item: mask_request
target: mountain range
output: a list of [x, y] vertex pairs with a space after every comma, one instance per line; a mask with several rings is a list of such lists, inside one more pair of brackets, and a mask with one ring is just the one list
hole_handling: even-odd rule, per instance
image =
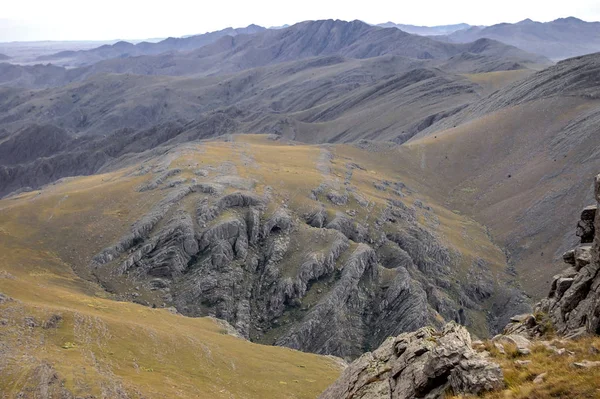
[[542, 55], [553, 60], [558, 60], [600, 51], [600, 22], [588, 22], [573, 17], [569, 17], [543, 23], [527, 19], [513, 24], [505, 23], [484, 27], [475, 26], [448, 34], [445, 39], [451, 42], [458, 43], [470, 42], [484, 37], [500, 41], [530, 52]]
[[482, 338], [499, 333], [514, 315], [530, 311], [533, 300], [544, 297], [553, 277], [562, 267], [563, 253], [577, 241], [571, 233], [581, 208], [594, 200], [589, 186], [600, 169], [600, 53], [590, 54], [552, 63], [548, 58], [484, 36], [466, 44], [450, 41], [460, 30], [443, 37], [426, 37], [356, 21], [321, 20], [271, 30], [253, 26], [155, 43], [123, 43], [56, 55], [56, 60], [78, 66], [0, 64], [0, 335], [1, 390], [23, 398], [41, 391], [72, 398], [87, 392], [99, 397], [314, 397], [339, 375], [341, 364], [389, 342], [387, 337], [453, 321]]
[[255, 25], [250, 25], [245, 28], [227, 28], [222, 30], [199, 35], [193, 35], [180, 38], [171, 37], [157, 42], [142, 41], [134, 44], [126, 41], [119, 41], [113, 44], [108, 44], [95, 48], [87, 50], [68, 51], [63, 51], [53, 54], [36, 57], [36, 61], [43, 62], [51, 62], [56, 65], [61, 65], [75, 67], [93, 64], [102, 60], [114, 58], [121, 58], [163, 53], [173, 51], [183, 51], [196, 49], [205, 45], [210, 44], [225, 36], [232, 37], [241, 34], [252, 34], [265, 30], [265, 28]]
[[[273, 30], [263, 30], [254, 34], [226, 35], [213, 42], [191, 51], [174, 51], [153, 55], [131, 57], [127, 56], [108, 59], [81, 68], [67, 68], [51, 65], [22, 66], [5, 63], [0, 65], [2, 72], [0, 84], [14, 86], [37, 87], [50, 87], [84, 79], [98, 73], [127, 73], [139, 75], [200, 76], [213, 76], [233, 73], [249, 69], [320, 56], [335, 56], [347, 59], [370, 59], [384, 56], [405, 58], [410, 62], [419, 61], [433, 67], [439, 67], [456, 72], [484, 72], [528, 68], [540, 68], [551, 63], [547, 59], [492, 40], [482, 39], [472, 43], [458, 44], [445, 43], [425, 37], [409, 34], [394, 28], [384, 28], [374, 27], [358, 21], [349, 22], [326, 20], [300, 23], [285, 29]], [[151, 46], [163, 46], [162, 42]], [[210, 35], [211, 40], [217, 36]], [[86, 51], [79, 54], [88, 55]]]

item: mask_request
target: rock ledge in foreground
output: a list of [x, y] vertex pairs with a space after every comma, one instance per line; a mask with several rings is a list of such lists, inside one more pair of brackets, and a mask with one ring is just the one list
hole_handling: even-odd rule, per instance
[[500, 366], [490, 361], [483, 355], [472, 349], [470, 333], [463, 327], [451, 321], [439, 332], [429, 327], [422, 328], [412, 333], [406, 333], [387, 339], [375, 352], [368, 352], [349, 365], [340, 378], [321, 395], [318, 399], [332, 399], [355, 398], [369, 399], [390, 398], [442, 398], [446, 392], [451, 391], [457, 394], [477, 394], [486, 391], [504, 388], [503, 375]]

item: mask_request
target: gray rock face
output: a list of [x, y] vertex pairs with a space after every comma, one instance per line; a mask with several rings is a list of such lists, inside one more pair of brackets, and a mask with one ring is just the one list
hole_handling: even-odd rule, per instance
[[[547, 313], [559, 333], [569, 336], [575, 336], [587, 333], [600, 334], [600, 277], [598, 273], [600, 269], [600, 259], [598, 250], [600, 243], [600, 213], [597, 211], [597, 205], [587, 207], [582, 211], [581, 218], [577, 225], [576, 233], [581, 239], [581, 244], [576, 248], [565, 253], [562, 258], [571, 266], [554, 277], [549, 296], [541, 301], [536, 307], [539, 311]], [[595, 183], [595, 198], [600, 201], [600, 175], [597, 175]]]
[[[356, 203], [374, 216], [360, 218], [356, 209], [330, 211], [330, 199], [322, 192], [310, 211], [300, 215], [274, 198], [272, 190], [265, 190], [263, 196], [252, 192], [252, 183], [232, 174], [230, 168], [213, 168], [211, 174], [196, 174], [191, 182], [185, 181], [177, 185], [170, 184], [181, 172], [162, 167], [139, 189], [163, 191], [166, 195], [148, 214], [132, 225], [131, 232], [95, 256], [91, 265], [98, 280], [124, 298], [151, 305], [176, 308], [179, 313], [189, 316], [212, 316], [226, 321], [245, 338], [263, 343], [280, 345], [321, 354], [330, 354], [351, 359], [379, 345], [388, 337], [428, 325], [441, 326], [445, 319], [471, 326], [485, 310], [484, 303], [500, 309], [506, 298], [513, 296], [505, 288], [495, 288], [494, 277], [483, 262], [474, 261], [470, 273], [474, 278], [467, 281], [458, 278], [455, 271], [462, 261], [460, 254], [443, 243], [434, 230], [419, 222], [418, 214], [426, 212], [426, 220], [435, 221], [435, 213], [423, 202], [418, 210], [404, 204], [391, 189], [387, 206], [375, 210], [368, 201]], [[349, 183], [343, 189], [355, 199], [362, 194]], [[517, 311], [514, 307], [503, 305], [504, 310]], [[503, 319], [498, 312], [493, 318]], [[496, 306], [494, 296], [501, 300]]]
[[391, 398], [443, 398], [449, 388], [456, 394], [478, 394], [491, 390], [499, 389], [504, 386], [502, 370], [498, 365], [491, 362], [471, 348], [471, 339], [467, 329], [452, 322], [443, 327], [442, 331], [438, 332], [431, 328], [426, 327], [412, 333], [407, 333], [389, 338], [374, 352], [367, 352], [349, 366], [338, 380], [320, 395], [319, 399], [333, 399], [356, 398], [370, 399]]

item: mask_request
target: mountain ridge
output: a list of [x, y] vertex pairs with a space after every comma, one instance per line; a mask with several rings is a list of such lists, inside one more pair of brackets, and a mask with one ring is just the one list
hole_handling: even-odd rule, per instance
[[170, 52], [154, 55], [106, 59], [81, 68], [65, 69], [53, 65], [21, 66], [2, 63], [6, 78], [2, 85], [19, 85], [27, 87], [49, 87], [82, 80], [97, 73], [112, 73], [146, 75], [190, 76], [210, 76], [234, 73], [249, 69], [321, 56], [340, 56], [351, 59], [367, 59], [385, 56], [396, 56], [428, 61], [434, 66], [441, 66], [447, 60], [446, 69], [463, 72], [480, 72], [529, 68], [537, 69], [551, 63], [547, 59], [489, 39], [480, 39], [472, 43], [454, 44], [441, 42], [425, 37], [409, 34], [394, 28], [381, 28], [371, 26], [359, 21], [322, 20], [303, 22], [284, 29], [263, 31], [253, 34], [241, 34], [234, 36], [223, 36], [214, 42], [187, 52]]
[[456, 31], [446, 36], [439, 36], [438, 39], [445, 40], [456, 43], [470, 42], [476, 39], [485, 37], [497, 40], [507, 44], [512, 45], [527, 51], [543, 55], [555, 61], [600, 51], [600, 22], [588, 22], [572, 17], [567, 17], [548, 22], [538, 22], [527, 19], [514, 24], [503, 23], [485, 27], [473, 27], [463, 30]]
[[210, 32], [203, 34], [185, 36], [180, 38], [170, 37], [157, 42], [153, 42], [141, 41], [134, 44], [126, 41], [119, 41], [111, 45], [106, 44], [99, 47], [87, 50], [69, 51], [64, 51], [57, 53], [38, 57], [36, 61], [46, 62], [50, 61], [57, 65], [75, 67], [87, 66], [106, 59], [156, 54], [172, 51], [181, 51], [192, 50], [214, 42], [224, 36], [233, 36], [241, 34], [248, 34], [260, 32], [267, 28], [252, 24], [244, 28], [233, 28], [229, 27], [218, 31]]

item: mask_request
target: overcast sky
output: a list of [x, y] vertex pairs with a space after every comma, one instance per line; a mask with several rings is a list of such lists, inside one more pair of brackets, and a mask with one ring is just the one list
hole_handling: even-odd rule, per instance
[[442, 25], [463, 22], [471, 24], [488, 25], [501, 22], [516, 22], [528, 18], [543, 22], [562, 17], [573, 16], [589, 21], [600, 21], [600, 0], [575, 0], [565, 1], [545, 0], [506, 0], [489, 2], [478, 0], [430, 0], [426, 1], [378, 0], [363, 1], [343, 0], [306, 0], [292, 1], [270, 0], [225, 0], [199, 1], [171, 0], [161, 2], [145, 0], [107, 0], [90, 2], [83, 0], [3, 0], [0, 9], [0, 42], [22, 40], [101, 40], [158, 38], [202, 33], [229, 27], [241, 27], [254, 23], [267, 27], [293, 23], [311, 19], [335, 19], [350, 20], [359, 19], [369, 23], [393, 22], [420, 25]]

